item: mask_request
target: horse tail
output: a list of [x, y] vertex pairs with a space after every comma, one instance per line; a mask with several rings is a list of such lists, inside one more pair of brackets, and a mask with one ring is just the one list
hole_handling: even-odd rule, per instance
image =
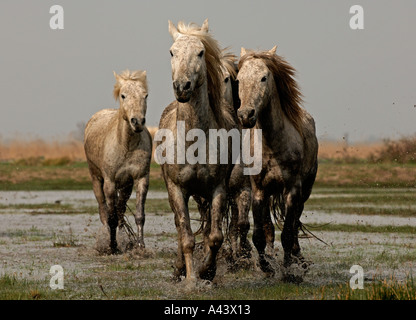
[[270, 201], [270, 211], [275, 221], [276, 226], [281, 230], [283, 230], [283, 228], [285, 217], [284, 202], [283, 195], [279, 193], [280, 194], [275, 194], [271, 196]]
[[[282, 231], [283, 229], [285, 218], [284, 202], [283, 195], [281, 193], [271, 196], [270, 207], [270, 211], [275, 221], [276, 226]], [[300, 238], [314, 238], [323, 243], [327, 245], [327, 243], [318, 237], [308, 229], [312, 227], [305, 224], [298, 220], [297, 222], [299, 229], [303, 234]]]
[[223, 226], [225, 230], [224, 239], [226, 241], [230, 244], [231, 244], [231, 238], [230, 238], [232, 222], [231, 223], [232, 215], [231, 209], [234, 203], [235, 206], [235, 202], [232, 196], [227, 192], [226, 210], [225, 211], [223, 217]]

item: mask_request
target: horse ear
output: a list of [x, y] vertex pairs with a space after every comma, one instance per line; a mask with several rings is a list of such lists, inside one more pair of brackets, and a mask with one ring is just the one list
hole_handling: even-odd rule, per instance
[[120, 82], [120, 77], [114, 70], [113, 72], [114, 76], [117, 82]]
[[274, 55], [275, 53], [276, 55], [277, 45], [275, 45], [270, 51], [269, 49], [269, 53]]
[[202, 25], [201, 30], [202, 31], [206, 32], [207, 34], [209, 31], [208, 19], [209, 18], [205, 19]]
[[246, 53], [246, 49], [242, 47], [241, 49], [240, 56], [241, 57], [245, 55], [246, 55], [247, 51]]
[[179, 33], [177, 29], [171, 21], [170, 20], [168, 21], [169, 25], [169, 32], [172, 37], [175, 42], [176, 40], [179, 35]]

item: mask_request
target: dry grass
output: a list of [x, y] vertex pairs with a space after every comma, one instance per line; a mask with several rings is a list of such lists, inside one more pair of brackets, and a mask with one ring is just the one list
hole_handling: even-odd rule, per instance
[[363, 160], [367, 159], [372, 155], [379, 152], [383, 146], [383, 142], [366, 143], [362, 143], [348, 144], [344, 142], [321, 141], [319, 144], [319, 153], [318, 155], [319, 159], [328, 160]]
[[20, 140], [14, 139], [8, 142], [4, 142], [0, 140], [0, 161], [9, 161], [13, 160], [18, 161], [27, 158], [28, 164], [39, 161], [39, 159], [51, 161], [53, 159], [66, 159], [70, 161], [85, 161], [85, 156], [83, 146], [83, 142], [75, 140], [57, 141], [46, 141], [41, 139], [29, 140]]
[[[0, 137], [0, 161], [16, 161], [28, 165], [36, 165], [40, 164], [47, 165], [61, 165], [73, 162], [86, 161], [82, 139], [74, 139], [70, 134], [67, 139], [62, 140], [51, 140], [49, 141], [37, 138], [36, 139], [24, 138], [15, 138], [8, 141], [3, 141]], [[148, 127], [149, 131], [153, 139], [153, 137], [158, 128], [156, 127]]]
[[403, 137], [398, 140], [385, 140], [382, 147], [379, 151], [374, 153], [370, 155], [369, 159], [376, 162], [394, 162], [403, 164], [404, 163], [416, 163], [416, 135], [412, 137]]
[[[366, 160], [373, 162], [396, 162], [400, 163], [415, 162], [416, 154], [416, 137], [407, 137], [392, 141], [388, 140], [371, 143], [358, 143], [350, 144], [346, 142], [320, 141], [319, 146], [319, 152], [318, 156], [320, 160], [333, 160], [347, 162], [352, 162]], [[5, 142], [0, 139], [0, 161], [23, 161], [29, 165], [35, 165], [40, 163], [46, 165], [57, 165], [80, 161], [85, 161], [85, 156], [82, 141], [69, 136], [66, 140], [55, 140], [47, 141], [40, 139], [26, 139], [18, 138]], [[149, 131], [153, 139], [158, 128], [150, 126]]]

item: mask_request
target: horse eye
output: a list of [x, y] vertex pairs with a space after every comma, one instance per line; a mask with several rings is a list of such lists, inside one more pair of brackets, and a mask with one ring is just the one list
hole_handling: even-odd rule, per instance
[[170, 53], [171, 57], [173, 57], [173, 53], [170, 49]]
[[267, 78], [265, 75], [261, 80], [261, 82], [265, 82], [267, 79]]
[[145, 99], [149, 98], [148, 97], [148, 94], [146, 94]]
[[202, 57], [204, 53], [204, 50], [202, 50], [198, 55], [198, 57]]
[[229, 77], [226, 77], [224, 81], [226, 83], [228, 83], [229, 79]]
[[124, 94], [121, 94], [121, 98], [124, 100], [126, 97]]

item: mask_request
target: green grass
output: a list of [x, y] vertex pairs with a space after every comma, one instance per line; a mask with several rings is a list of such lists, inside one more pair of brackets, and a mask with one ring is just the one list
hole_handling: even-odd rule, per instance
[[348, 284], [342, 284], [337, 286], [327, 287], [321, 287], [321, 298], [324, 299], [349, 300], [416, 300], [416, 284], [413, 280], [413, 277], [409, 276], [405, 281], [399, 281], [392, 276], [390, 279], [375, 279], [370, 283], [364, 283], [364, 289], [357, 289], [353, 290]]
[[307, 227], [311, 232], [318, 231], [347, 232], [377, 233], [403, 233], [416, 234], [416, 228], [411, 226], [392, 226], [388, 225], [378, 226], [371, 225], [351, 224], [341, 224], [332, 223], [328, 224], [307, 224]]
[[[92, 185], [90, 176], [88, 170], [88, 166], [86, 162], [57, 163], [49, 164], [43, 164], [22, 161], [18, 162], [0, 162], [0, 191], [10, 191], [29, 190], [33, 191], [56, 190], [92, 190]], [[149, 185], [150, 190], [161, 191], [166, 190], [165, 184], [163, 180], [160, 176], [160, 166], [155, 163], [151, 163], [151, 175]]]
[[312, 195], [305, 205], [305, 209], [309, 211], [323, 211], [327, 213], [332, 213], [332, 212], [348, 214], [371, 215], [378, 215], [410, 217], [416, 216], [416, 189], [386, 188], [351, 188], [347, 189], [343, 188], [323, 188], [317, 187], [313, 190]]
[[70, 228], [68, 233], [54, 233], [52, 245], [57, 248], [64, 247], [78, 247], [79, 245], [79, 241], [77, 236], [73, 233], [72, 228]]
[[[92, 188], [88, 170], [87, 162], [77, 162], [57, 161], [53, 162], [43, 161], [39, 162], [35, 161], [22, 161], [15, 162], [4, 162], [0, 163], [0, 190], [87, 190]], [[416, 163], [403, 164], [393, 163], [381, 163], [361, 162], [349, 163], [330, 160], [331, 161], [320, 161], [315, 187], [381, 188], [414, 188], [416, 179]], [[161, 170], [159, 164], [151, 163], [150, 186], [150, 190], [166, 190], [165, 184], [161, 176]], [[402, 173], [407, 171], [407, 175]]]
[[[397, 194], [392, 194], [388, 192], [381, 189], [369, 195], [365, 194], [361, 191], [353, 193], [349, 196], [345, 196], [333, 194], [326, 196], [321, 196], [318, 198], [311, 197], [307, 203], [311, 205], [316, 205], [324, 203], [325, 205], [334, 204], [347, 204], [383, 205], [387, 203], [393, 205], [416, 205], [416, 188], [414, 192], [401, 192]], [[320, 189], [316, 189], [313, 193], [320, 193]]]
[[342, 161], [331, 160], [329, 161], [320, 161], [318, 167], [318, 172], [315, 184], [316, 187], [325, 187], [372, 188], [412, 188], [416, 187], [416, 163], [408, 163], [404, 164], [394, 163], [383, 163], [363, 162], [349, 163]]
[[0, 181], [0, 191], [21, 191], [19, 190], [28, 191], [35, 191], [58, 190], [92, 190], [92, 185], [90, 181], [76, 181], [70, 178], [64, 179], [42, 179], [36, 178], [29, 181], [20, 182], [16, 183], [11, 183], [7, 181]]
[[39, 229], [35, 226], [33, 226], [29, 229], [10, 229], [3, 232], [0, 235], [2, 237], [13, 239], [13, 241], [20, 243], [24, 243], [30, 241], [41, 241], [48, 240], [52, 239], [53, 236], [51, 232]]
[[387, 208], [359, 206], [354, 206], [350, 207], [346, 206], [339, 206], [335, 205], [331, 206], [323, 205], [319, 205], [317, 206], [304, 206], [309, 210], [317, 210], [324, 211], [328, 213], [334, 213], [332, 212], [348, 214], [369, 215], [380, 215], [391, 216], [412, 217], [416, 216], [416, 208], [395, 207]]
[[9, 275], [5, 274], [5, 275], [0, 276], [0, 300], [35, 300], [44, 299], [48, 300], [52, 299], [63, 298], [65, 297], [65, 292], [61, 290], [53, 290], [48, 287], [46, 281], [38, 281], [25, 279], [21, 279], [13, 275]]
[[50, 203], [41, 203], [37, 204], [12, 204], [8, 205], [0, 204], [0, 209], [9, 209], [18, 210], [25, 209], [30, 210], [45, 209], [61, 211], [69, 211], [73, 210], [73, 205], [68, 204]]

